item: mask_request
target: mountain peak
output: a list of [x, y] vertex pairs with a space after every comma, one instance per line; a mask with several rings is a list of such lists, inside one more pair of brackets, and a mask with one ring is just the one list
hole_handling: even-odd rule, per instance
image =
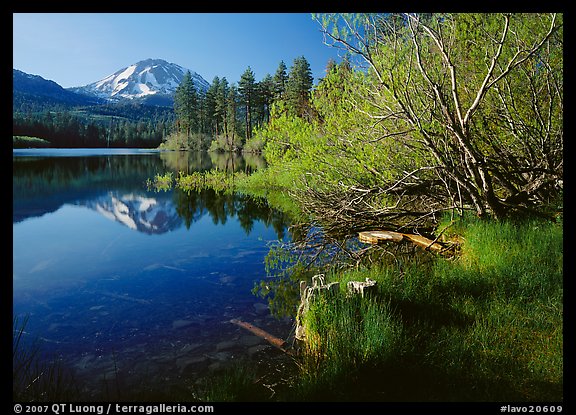
[[96, 82], [73, 89], [81, 92], [86, 93], [110, 100], [129, 99], [147, 98], [154, 95], [161, 96], [172, 96], [180, 84], [185, 73], [190, 70], [196, 89], [206, 92], [210, 84], [194, 71], [184, 68], [179, 65], [156, 58], [148, 58], [121, 69], [111, 75]]

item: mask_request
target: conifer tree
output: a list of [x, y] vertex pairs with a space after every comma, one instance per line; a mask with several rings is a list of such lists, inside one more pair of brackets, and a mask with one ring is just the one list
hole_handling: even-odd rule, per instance
[[220, 81], [218, 85], [216, 93], [215, 108], [215, 113], [216, 121], [221, 127], [221, 132], [226, 136], [228, 135], [227, 120], [227, 105], [226, 100], [229, 90], [228, 81], [224, 76]]
[[261, 112], [260, 122], [264, 123], [268, 121], [270, 117], [270, 112], [271, 106], [274, 100], [275, 91], [274, 90], [274, 81], [271, 75], [267, 74], [262, 80], [259, 84], [259, 92], [260, 114]]
[[243, 105], [245, 121], [245, 139], [247, 140], [251, 137], [252, 123], [252, 111], [254, 106], [256, 87], [255, 77], [253, 72], [249, 66], [241, 77], [238, 85], [238, 89]]
[[310, 66], [304, 55], [295, 59], [290, 71], [286, 86], [285, 97], [290, 112], [297, 116], [302, 117], [308, 112], [309, 107], [310, 93], [313, 83], [313, 78]]
[[274, 88], [274, 99], [276, 100], [283, 99], [286, 88], [286, 86], [288, 79], [287, 68], [284, 62], [285, 61], [281, 61], [275, 74], [273, 78]]
[[193, 83], [190, 71], [188, 71], [184, 76], [182, 81], [176, 91], [174, 101], [174, 108], [181, 131], [184, 131], [188, 140], [190, 139], [191, 133], [196, 126], [197, 122], [197, 116], [196, 112], [197, 108], [198, 100], [197, 92]]
[[216, 98], [218, 90], [220, 83], [220, 78], [216, 75], [206, 93], [206, 100], [207, 124], [207, 132], [216, 136], [219, 132], [218, 125], [216, 118]]

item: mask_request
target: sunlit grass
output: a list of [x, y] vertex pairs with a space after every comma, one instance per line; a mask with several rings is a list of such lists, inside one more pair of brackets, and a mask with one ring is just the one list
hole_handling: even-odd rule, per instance
[[329, 304], [326, 299], [313, 306], [306, 317], [309, 342], [304, 351], [301, 380], [296, 390], [300, 396], [342, 400], [374, 399], [391, 400], [526, 400], [561, 400], [563, 396], [563, 289], [562, 285], [563, 267], [562, 225], [534, 220], [519, 222], [486, 222], [475, 220], [460, 227], [464, 242], [460, 258], [449, 260], [439, 258], [429, 266], [403, 266], [400, 273], [398, 267], [378, 266], [330, 275], [331, 280], [341, 280], [341, 286], [352, 280], [363, 280], [367, 277], [378, 281], [378, 295], [367, 300], [351, 300], [344, 295]]

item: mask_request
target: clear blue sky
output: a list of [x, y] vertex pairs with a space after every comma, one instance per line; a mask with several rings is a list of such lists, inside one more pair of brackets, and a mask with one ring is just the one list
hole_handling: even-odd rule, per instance
[[307, 13], [203, 13], [178, 14], [164, 13], [14, 13], [13, 18], [13, 68], [52, 80], [64, 87], [81, 86], [102, 79], [122, 68], [147, 58], [161, 58], [197, 72], [210, 83], [215, 76], [226, 77], [229, 83], [237, 83], [245, 70], [250, 66], [259, 82], [267, 73], [274, 75], [281, 60], [290, 68], [295, 58], [304, 55], [310, 64], [315, 82], [324, 75], [326, 64], [330, 58], [339, 61], [337, 50], [324, 45], [319, 24]]

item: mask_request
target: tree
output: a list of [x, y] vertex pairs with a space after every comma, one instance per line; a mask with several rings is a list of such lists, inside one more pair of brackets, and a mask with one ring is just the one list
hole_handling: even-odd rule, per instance
[[259, 101], [260, 123], [264, 123], [269, 121], [271, 107], [274, 100], [274, 81], [271, 75], [267, 74], [258, 84], [259, 97]]
[[444, 208], [449, 206], [470, 207], [480, 216], [490, 214], [497, 218], [516, 212], [541, 213], [541, 208], [562, 193], [563, 157], [563, 16], [556, 14], [443, 14], [423, 15], [409, 14], [327, 15], [314, 17], [321, 23], [326, 43], [349, 51], [366, 62], [364, 87], [351, 92], [348, 101], [355, 112], [371, 122], [362, 140], [367, 145], [377, 145], [384, 151], [392, 151], [417, 160], [410, 171], [387, 166], [385, 172], [370, 166], [365, 167], [381, 179], [380, 192], [399, 198], [425, 191]]
[[219, 127], [216, 114], [216, 97], [218, 93], [218, 89], [220, 85], [220, 78], [216, 75], [206, 93], [206, 97], [205, 101], [208, 121], [207, 119], [207, 131], [215, 136], [217, 136], [219, 132], [218, 126]]
[[252, 123], [252, 111], [255, 101], [256, 85], [254, 73], [249, 66], [242, 75], [238, 85], [238, 91], [242, 100], [243, 104], [245, 119], [245, 140], [247, 140], [251, 137]]
[[286, 86], [288, 79], [287, 68], [284, 62], [285, 61], [281, 61], [273, 78], [274, 88], [274, 100], [283, 99], [286, 88]]
[[227, 79], [224, 76], [219, 82], [216, 94], [215, 113], [216, 122], [221, 125], [221, 133], [223, 133], [225, 137], [228, 137], [227, 112], [227, 98], [229, 91], [229, 87]]
[[228, 96], [227, 94], [226, 101], [227, 109], [226, 113], [227, 119], [227, 129], [228, 133], [227, 137], [227, 144], [230, 152], [232, 150], [235, 142], [237, 130], [237, 119], [236, 119], [238, 107], [238, 102], [239, 98], [238, 89], [236, 85], [232, 84], [229, 89]]
[[310, 93], [313, 83], [313, 78], [310, 66], [304, 55], [295, 59], [292, 67], [291, 67], [286, 87], [285, 96], [288, 106], [289, 111], [298, 116], [303, 117], [309, 110]]
[[193, 83], [190, 71], [187, 71], [182, 80], [175, 93], [174, 104], [174, 108], [177, 118], [180, 130], [186, 133], [187, 140], [190, 139], [192, 131], [197, 125], [197, 116], [196, 112], [197, 108], [198, 100], [197, 92]]

